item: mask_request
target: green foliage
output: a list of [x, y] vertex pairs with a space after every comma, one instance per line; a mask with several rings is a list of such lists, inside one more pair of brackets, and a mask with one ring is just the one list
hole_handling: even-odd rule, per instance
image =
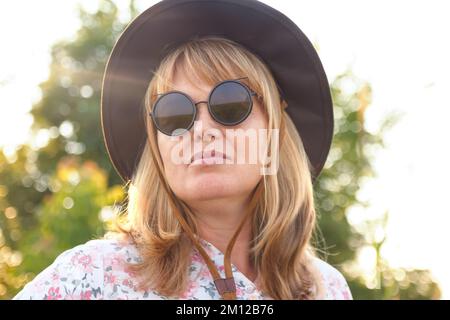
[[[42, 98], [32, 109], [34, 134], [47, 135], [48, 143], [41, 147], [31, 143], [19, 147], [14, 156], [0, 151], [0, 298], [9, 299], [28, 281], [52, 262], [59, 253], [76, 245], [102, 235], [116, 203], [123, 201], [124, 193], [121, 179], [113, 169], [104, 146], [99, 115], [101, 82], [107, 57], [124, 24], [119, 23], [118, 10], [112, 0], [100, 0], [98, 11], [92, 15], [80, 10], [81, 26], [75, 38], [55, 44], [52, 49], [52, 61], [48, 80], [41, 84]], [[382, 133], [395, 123], [396, 116], [387, 118], [378, 132], [370, 133], [364, 128], [364, 113], [370, 102], [370, 87], [347, 72], [336, 78], [331, 85], [335, 107], [335, 134], [328, 162], [315, 187], [316, 205], [320, 216], [319, 223], [325, 242], [318, 241], [318, 247], [330, 253], [328, 261], [345, 273], [355, 298], [364, 299], [421, 299], [440, 298], [439, 288], [426, 270], [391, 269], [379, 254], [384, 239], [372, 239], [373, 228], [360, 229], [350, 224], [347, 216], [349, 208], [356, 205], [367, 206], [359, 201], [356, 195], [364, 181], [374, 177], [371, 161], [377, 150], [383, 147]], [[369, 280], [347, 267], [355, 261], [358, 251], [368, 246], [377, 252], [376, 276]], [[131, 18], [138, 13], [130, 1]]]
[[107, 208], [122, 199], [124, 193], [117, 187], [108, 189], [106, 173], [92, 161], [86, 161], [82, 165], [78, 165], [78, 158], [71, 157], [60, 160], [56, 173], [51, 179], [50, 183], [53, 187], [54, 191], [52, 195], [44, 198], [41, 208], [36, 212], [39, 227], [32, 230], [26, 234], [21, 242], [21, 246], [29, 251], [20, 267], [23, 272], [29, 272], [38, 273], [52, 261], [62, 252], [76, 245], [83, 243], [92, 238], [101, 237], [105, 231], [104, 223], [107, 217], [102, 218], [101, 214], [113, 209]]
[[[376, 176], [371, 163], [377, 151], [384, 147], [383, 139], [384, 133], [398, 121], [401, 115], [394, 113], [386, 117], [374, 134], [365, 128], [365, 113], [371, 102], [371, 89], [369, 84], [358, 79], [349, 70], [336, 78], [331, 85], [334, 105], [335, 121], [335, 131], [331, 149], [324, 169], [314, 186], [319, 222], [319, 227], [316, 239], [318, 250], [326, 260], [341, 270], [345, 275], [355, 299], [436, 299], [440, 297], [440, 289], [432, 278], [428, 270], [416, 270], [392, 269], [381, 256], [380, 251], [385, 239], [376, 239], [375, 234], [377, 229], [385, 230], [388, 214], [384, 213], [379, 219], [371, 220], [367, 217], [362, 217], [363, 225], [353, 225], [349, 223], [348, 216], [349, 209], [355, 206], [366, 207], [370, 204], [359, 200], [357, 196], [358, 192], [365, 181]], [[375, 271], [374, 277], [367, 279], [363, 272], [354, 267], [358, 252], [364, 248], [370, 248], [376, 252], [377, 260], [373, 267]]]
[[41, 130], [50, 133], [55, 132], [55, 136], [45, 148], [40, 149], [36, 161], [36, 165], [42, 173], [50, 173], [54, 171], [56, 161], [66, 155], [77, 155], [84, 159], [95, 159], [107, 172], [112, 184], [121, 183], [120, 179], [113, 169], [106, 154], [101, 131], [99, 105], [103, 73], [109, 53], [119, 33], [125, 26], [119, 22], [117, 9], [112, 1], [100, 1], [98, 11], [92, 15], [80, 10], [80, 19], [82, 24], [74, 40], [59, 42], [52, 47], [52, 61], [49, 79], [41, 84], [42, 100], [34, 106], [30, 113], [34, 117], [33, 130], [37, 132]]
[[[99, 4], [99, 10], [92, 15], [80, 10], [81, 27], [73, 40], [56, 43], [51, 49], [52, 61], [49, 78], [41, 84], [42, 99], [34, 105], [30, 113], [34, 120], [32, 128], [34, 135], [40, 134], [48, 137], [48, 144], [41, 146], [30, 143], [19, 147], [15, 155], [7, 157], [4, 152], [0, 153], [0, 266], [0, 298], [10, 298], [28, 280], [35, 274], [51, 263], [53, 258], [63, 250], [102, 234], [103, 222], [98, 219], [99, 209], [108, 203], [91, 202], [98, 193], [114, 190], [123, 182], [115, 172], [106, 154], [101, 131], [99, 102], [102, 79], [108, 55], [119, 33], [125, 27], [119, 21], [117, 8], [111, 0], [101, 0]], [[107, 181], [105, 187], [99, 187], [85, 179], [81, 179], [79, 185], [71, 189], [67, 181], [60, 181], [57, 170], [60, 161], [68, 156], [78, 158], [80, 162], [94, 160], [103, 171]], [[65, 198], [71, 198], [74, 206], [69, 210], [63, 206]], [[15, 218], [9, 219], [2, 212], [17, 212]]]
[[[331, 245], [339, 254], [330, 256], [329, 260], [332, 264], [337, 265], [355, 258], [356, 249], [361, 245], [363, 240], [360, 234], [354, 232], [347, 219], [346, 212], [349, 207], [360, 203], [356, 196], [364, 178], [373, 177], [374, 173], [371, 167], [369, 157], [366, 152], [368, 148], [380, 145], [380, 136], [366, 131], [364, 127], [364, 110], [369, 105], [370, 87], [366, 84], [360, 84], [350, 71], [337, 77], [331, 85], [334, 104], [335, 128], [332, 146], [324, 169], [314, 187], [320, 221], [320, 229], [325, 236], [327, 245]], [[350, 85], [353, 89], [348, 93], [344, 93], [341, 88]]]

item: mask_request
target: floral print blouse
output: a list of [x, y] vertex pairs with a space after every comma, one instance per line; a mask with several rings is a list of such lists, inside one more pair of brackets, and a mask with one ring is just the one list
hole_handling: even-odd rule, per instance
[[[138, 252], [134, 244], [114, 239], [98, 239], [89, 241], [64, 252], [57, 257], [54, 262], [40, 273], [19, 292], [13, 299], [33, 299], [48, 300], [71, 299], [81, 300], [116, 299], [222, 299], [215, 288], [213, 280], [208, 268], [197, 249], [193, 247], [190, 271], [190, 283], [188, 289], [182, 296], [172, 297], [164, 296], [153, 290], [138, 290], [132, 273], [125, 268], [127, 263], [140, 261]], [[324, 296], [320, 299], [352, 299], [352, 295], [345, 279], [339, 271], [321, 259], [314, 258], [314, 262], [321, 275], [325, 288]], [[236, 284], [237, 300], [260, 299], [272, 299], [263, 294], [250, 280], [232, 264], [232, 269]], [[225, 276], [223, 263], [224, 257], [223, 253], [208, 241], [201, 239], [200, 242], [216, 265], [221, 276]]]

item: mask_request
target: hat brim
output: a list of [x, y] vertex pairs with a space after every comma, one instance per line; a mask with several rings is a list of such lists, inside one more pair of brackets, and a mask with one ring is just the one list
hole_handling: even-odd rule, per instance
[[295, 23], [274, 8], [254, 0], [164, 0], [149, 8], [134, 19], [121, 34], [111, 52], [104, 74], [101, 99], [101, 123], [106, 147], [110, 158], [117, 172], [125, 182], [130, 180], [139, 161], [147, 137], [143, 115], [143, 102], [146, 90], [154, 72], [169, 49], [196, 36], [217, 35], [228, 38], [244, 46], [261, 59], [270, 69], [288, 105], [286, 110], [296, 127], [303, 141], [306, 152], [313, 168], [311, 173], [314, 180], [323, 168], [330, 148], [333, 134], [333, 108], [328, 80], [318, 55], [311, 43]]

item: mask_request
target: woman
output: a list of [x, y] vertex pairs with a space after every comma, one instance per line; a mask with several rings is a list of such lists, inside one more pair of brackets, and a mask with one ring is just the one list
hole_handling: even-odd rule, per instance
[[102, 90], [102, 126], [109, 155], [118, 173], [129, 184], [127, 208], [118, 221], [118, 230], [102, 239], [89, 241], [63, 253], [20, 292], [14, 299], [352, 299], [351, 293], [343, 276], [333, 267], [315, 256], [310, 240], [316, 223], [312, 183], [323, 167], [329, 149], [333, 129], [331, 101], [327, 81], [318, 57], [308, 40], [289, 19], [274, 9], [256, 1], [228, 0], [210, 1], [188, 0], [165, 0], [147, 10], [132, 22], [116, 44], [108, 62]]

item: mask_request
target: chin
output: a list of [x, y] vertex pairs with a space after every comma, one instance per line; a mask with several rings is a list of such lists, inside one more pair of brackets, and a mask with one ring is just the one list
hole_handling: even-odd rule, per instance
[[210, 200], [220, 198], [233, 196], [239, 193], [239, 186], [232, 182], [227, 177], [222, 175], [207, 174], [203, 174], [185, 181], [185, 187], [182, 193], [184, 198], [197, 201], [206, 200]]

